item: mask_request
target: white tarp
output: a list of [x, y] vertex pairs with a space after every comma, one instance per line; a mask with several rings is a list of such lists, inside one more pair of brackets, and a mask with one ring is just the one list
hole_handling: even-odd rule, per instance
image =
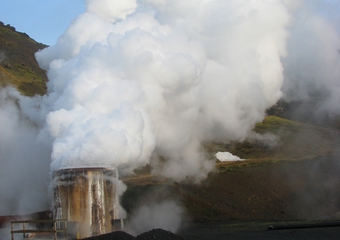
[[234, 155], [229, 152], [217, 152], [215, 155], [218, 160], [222, 162], [229, 161], [242, 161], [245, 159], [240, 159], [239, 157]]

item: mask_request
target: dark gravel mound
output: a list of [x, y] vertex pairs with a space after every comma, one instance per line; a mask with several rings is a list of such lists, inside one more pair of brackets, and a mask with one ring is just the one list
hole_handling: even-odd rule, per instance
[[135, 240], [136, 238], [129, 234], [125, 232], [121, 231], [116, 231], [114, 232], [105, 234], [97, 236], [86, 238], [83, 240]]
[[152, 230], [144, 233], [137, 236], [136, 240], [184, 240], [182, 237], [173, 233], [172, 232], [161, 229], [154, 229]]
[[182, 237], [173, 233], [172, 232], [161, 229], [153, 229], [153, 230], [141, 234], [136, 237], [136, 238], [131, 235], [127, 233], [122, 231], [118, 231], [93, 237], [86, 238], [83, 240], [184, 240]]

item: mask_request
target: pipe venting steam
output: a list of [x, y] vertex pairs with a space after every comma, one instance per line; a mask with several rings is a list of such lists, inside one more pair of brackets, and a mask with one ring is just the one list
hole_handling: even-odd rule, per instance
[[[127, 0], [85, 0], [87, 10], [76, 18], [59, 38], [56, 44], [36, 53], [36, 58], [42, 69], [46, 70], [49, 79], [47, 94], [41, 97], [27, 98], [10, 89], [2, 90], [0, 94], [0, 151], [1, 163], [0, 176], [13, 180], [9, 173], [40, 183], [30, 189], [47, 188], [48, 172], [66, 168], [106, 167], [118, 169], [121, 174], [128, 174], [149, 164], [153, 173], [167, 177], [175, 181], [192, 180], [199, 183], [214, 168], [215, 162], [207, 159], [202, 149], [202, 144], [209, 141], [242, 141], [251, 133], [255, 124], [263, 120], [266, 109], [272, 106], [282, 97], [295, 100], [308, 99], [316, 88], [327, 93], [319, 107], [331, 114], [338, 114], [340, 67], [339, 2], [319, 0], [260, 0], [256, 1], [242, 0], [223, 1], [219, 0], [182, 1], [176, 0]], [[16, 179], [10, 186], [0, 185], [0, 192], [8, 192], [9, 199], [22, 199], [42, 205], [48, 202], [45, 197], [33, 202], [36, 197], [28, 187], [21, 192], [21, 180]], [[0, 211], [28, 208], [33, 209], [37, 206], [27, 206], [21, 202], [13, 202], [0, 195]], [[35, 175], [37, 166], [46, 174]]]

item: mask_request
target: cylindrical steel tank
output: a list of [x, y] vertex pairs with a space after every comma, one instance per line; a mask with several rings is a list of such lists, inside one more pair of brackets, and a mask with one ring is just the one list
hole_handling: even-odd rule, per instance
[[116, 205], [118, 204], [116, 189], [116, 183], [118, 176], [117, 170], [110, 168], [72, 168], [68, 169], [61, 169], [53, 172], [54, 202], [54, 217], [57, 219], [67, 219], [70, 227], [73, 226], [73, 230], [71, 229], [77, 236], [82, 238], [104, 234], [113, 230], [112, 224], [117, 217]]

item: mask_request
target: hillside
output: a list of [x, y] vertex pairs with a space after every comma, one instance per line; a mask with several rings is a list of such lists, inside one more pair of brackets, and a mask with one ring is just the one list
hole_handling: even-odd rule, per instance
[[34, 55], [35, 52], [48, 46], [37, 42], [30, 38], [27, 34], [18, 32], [14, 28], [9, 25], [4, 25], [4, 23], [0, 22], [0, 86], [8, 86], [6, 85], [15, 86], [23, 95], [32, 96], [36, 94], [42, 94], [46, 93], [46, 87], [47, 77], [44, 71], [40, 69]]
[[340, 184], [340, 179], [337, 175], [339, 167], [327, 158], [320, 161], [310, 160], [298, 162], [283, 162], [278, 164], [252, 161], [251, 163], [239, 163], [219, 164], [217, 173], [213, 173], [202, 185], [164, 183], [160, 185], [158, 181], [151, 181], [150, 176], [143, 178], [139, 176], [138, 179], [127, 179], [128, 190], [123, 199], [123, 205], [127, 210], [132, 212], [137, 203], [146, 204], [154, 199], [168, 199], [175, 196], [184, 206], [191, 221], [196, 222], [251, 221], [313, 220], [318, 219], [332, 219], [340, 210], [338, 199], [340, 195], [338, 191]]
[[169, 193], [182, 203], [186, 210], [190, 219], [194, 222], [215, 222], [236, 220], [241, 221], [266, 221], [316, 219], [325, 219], [334, 218], [340, 210], [340, 177], [338, 173], [340, 169], [340, 165], [338, 161], [339, 133], [328, 129], [295, 122], [269, 115], [264, 121], [256, 126], [255, 131], [263, 133], [272, 133], [279, 137], [277, 145], [271, 147], [259, 141], [246, 141], [242, 143], [234, 143], [228, 144], [214, 143], [206, 144], [211, 157], [218, 151], [228, 151], [243, 158], [248, 159], [247, 161], [217, 163], [215, 172], [210, 174], [209, 178], [200, 185], [184, 184], [177, 184], [148, 175], [141, 175], [123, 180], [129, 187], [123, 198], [123, 205], [128, 211], [132, 212], [138, 201], [143, 205], [156, 196], [157, 199], [170, 199]]
[[[211, 222], [237, 220], [244, 221], [308, 219], [333, 218], [340, 210], [340, 194], [338, 190], [340, 186], [338, 155], [340, 133], [330, 128], [301, 123], [274, 116], [269, 116], [255, 127], [255, 131], [260, 134], [272, 134], [262, 139], [256, 138], [242, 142], [221, 143], [211, 142], [204, 145], [207, 155], [211, 160], [216, 160], [214, 154], [219, 151], [228, 151], [248, 161], [216, 163], [216, 171], [210, 174], [208, 178], [199, 185], [194, 185], [189, 183], [179, 184], [149, 174], [145, 171], [131, 177], [123, 179], [129, 188], [122, 198], [123, 207], [130, 213], [140, 205], [153, 201], [161, 201], [165, 199], [174, 199], [182, 205], [187, 213], [188, 219], [194, 222]], [[34, 57], [35, 52], [47, 46], [36, 42], [24, 33], [15, 32], [15, 28], [0, 22], [0, 87], [9, 85], [14, 86], [23, 94], [29, 96], [46, 93], [46, 75], [39, 67]]]
[[279, 160], [287, 159], [288, 160], [299, 160], [324, 156], [331, 156], [335, 154], [339, 146], [337, 139], [339, 139], [339, 132], [331, 129], [293, 121], [274, 116], [267, 116], [262, 123], [258, 123], [255, 128], [255, 132], [268, 136], [263, 140], [249, 140], [241, 143], [235, 142], [225, 144], [221, 143], [211, 143], [206, 145], [206, 150], [212, 154], [218, 151], [228, 151], [244, 159], [250, 159], [269, 158]]

